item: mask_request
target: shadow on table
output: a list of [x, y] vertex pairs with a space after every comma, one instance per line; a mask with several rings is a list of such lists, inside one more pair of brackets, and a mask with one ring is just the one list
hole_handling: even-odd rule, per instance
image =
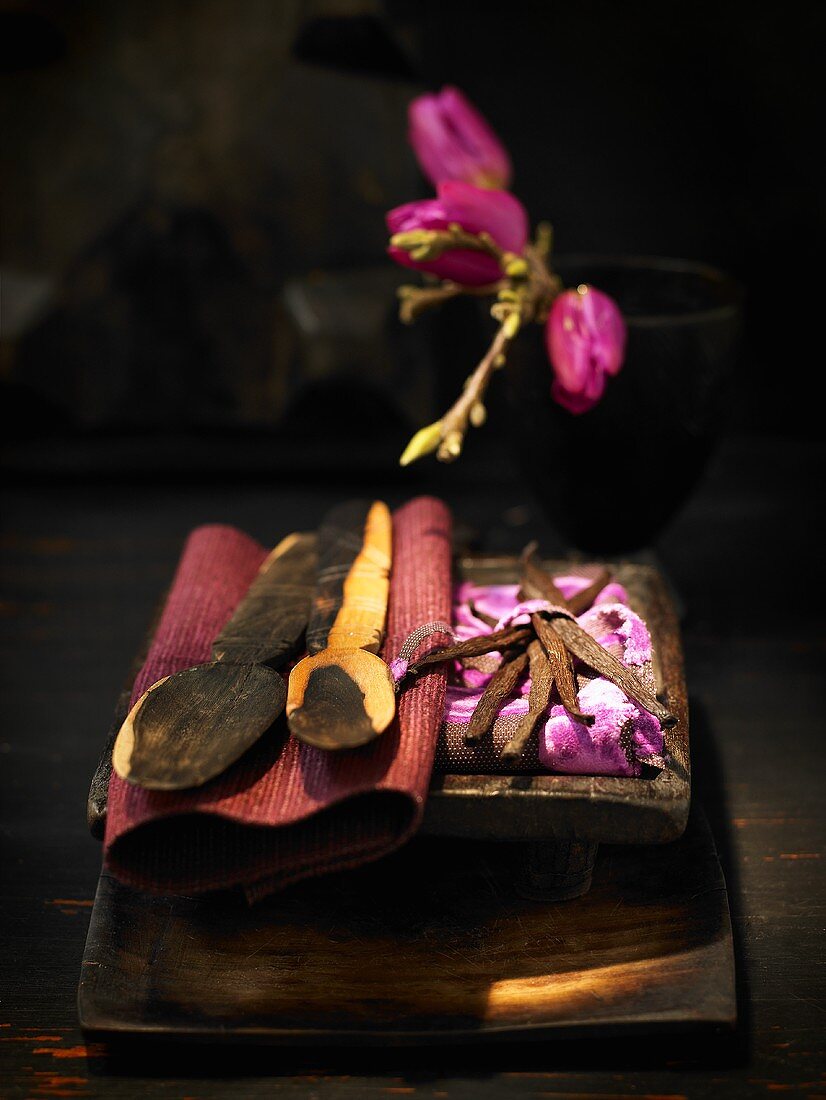
[[110, 1045], [106, 1053], [88, 1060], [89, 1075], [101, 1077], [198, 1079], [340, 1075], [368, 1078], [397, 1078], [413, 1085], [451, 1076], [483, 1079], [499, 1073], [586, 1072], [683, 1072], [733, 1069], [745, 1064], [737, 1042], [730, 1034], [702, 1034], [667, 1036], [653, 1031], [640, 1036], [632, 1032], [607, 1038], [588, 1038], [535, 1042], [514, 1042], [397, 1048], [348, 1048], [323, 1046], [301, 1049], [258, 1047], [247, 1044], [223, 1044], [219, 1047], [169, 1042], [123, 1041]]
[[691, 695], [689, 701], [693, 800], [702, 805], [709, 823], [725, 878], [728, 896], [734, 950], [737, 1003], [737, 1026], [730, 1040], [733, 1052], [742, 1064], [748, 1060], [752, 1026], [750, 992], [741, 936], [743, 910], [739, 869], [732, 837], [731, 815], [729, 811], [726, 784], [731, 778], [724, 775], [722, 760], [712, 719], [702, 699]]

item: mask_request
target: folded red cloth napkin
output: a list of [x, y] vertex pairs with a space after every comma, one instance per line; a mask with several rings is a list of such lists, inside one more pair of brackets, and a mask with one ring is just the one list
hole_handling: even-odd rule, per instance
[[[195, 892], [240, 885], [252, 901], [294, 881], [377, 858], [403, 843], [419, 825], [429, 784], [444, 702], [445, 671], [438, 667], [406, 687], [399, 698], [398, 714], [391, 728], [367, 747], [342, 754], [325, 753], [289, 738], [283, 718], [231, 769], [196, 791], [149, 792], [111, 776], [104, 844], [106, 866], [119, 878], [144, 890]], [[135, 682], [132, 701], [163, 676], [209, 660], [211, 645], [250, 585], [267, 551], [238, 530], [223, 525], [198, 528], [189, 537], [144, 667]], [[395, 511], [393, 519], [394, 552], [384, 657], [391, 661], [408, 635], [425, 621], [451, 619], [451, 518], [445, 504], [432, 498], [417, 498]], [[438, 634], [428, 639], [422, 651], [450, 640]]]

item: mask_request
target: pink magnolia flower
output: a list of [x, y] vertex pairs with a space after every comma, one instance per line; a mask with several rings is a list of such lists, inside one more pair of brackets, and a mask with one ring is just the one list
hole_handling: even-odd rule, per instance
[[566, 290], [555, 298], [545, 329], [546, 346], [554, 374], [551, 392], [554, 399], [571, 413], [580, 414], [588, 411], [598, 403], [604, 392], [607, 376], [618, 374], [623, 362], [627, 332], [620, 310], [612, 298], [590, 286], [583, 285], [574, 290]]
[[[528, 221], [525, 209], [515, 197], [506, 191], [488, 190], [455, 180], [438, 183], [437, 198], [412, 202], [388, 211], [386, 222], [391, 235], [417, 230], [443, 230], [455, 223], [471, 234], [487, 232], [502, 249], [520, 255], [525, 247], [528, 235]], [[502, 274], [498, 263], [492, 256], [466, 249], [456, 249], [446, 252], [437, 259], [426, 261], [413, 260], [409, 252], [391, 243], [387, 253], [398, 263], [463, 285], [478, 286], [496, 281]]]
[[505, 148], [482, 115], [456, 87], [445, 86], [440, 93], [422, 95], [413, 100], [408, 109], [409, 139], [423, 172], [435, 185], [444, 180], [455, 179], [483, 187], [503, 189], [508, 187], [511, 179], [511, 163]]

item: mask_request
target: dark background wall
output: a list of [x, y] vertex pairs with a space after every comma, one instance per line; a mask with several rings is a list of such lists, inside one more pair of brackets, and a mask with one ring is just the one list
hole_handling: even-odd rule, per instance
[[[331, 432], [340, 421], [321, 412], [325, 400], [339, 410], [342, 394], [397, 423], [414, 422], [439, 400], [438, 387], [411, 375], [428, 371], [426, 350], [409, 335], [401, 345], [389, 318], [395, 274], [383, 260], [385, 208], [427, 192], [405, 142], [405, 108], [412, 95], [450, 81], [466, 89], [506, 140], [516, 167], [516, 189], [534, 217], [553, 221], [558, 249], [680, 256], [719, 264], [743, 282], [748, 296], [746, 336], [731, 425], [780, 435], [819, 432], [820, 410], [804, 396], [822, 367], [810, 348], [819, 326], [817, 261], [823, 253], [821, 50], [826, 22], [822, 4], [469, 2], [442, 0], [136, 0], [0, 2], [3, 316], [0, 379], [3, 435], [20, 446], [15, 463], [26, 465], [26, 442], [51, 431], [60, 435], [257, 429], [288, 436], [304, 395]], [[296, 319], [308, 287], [322, 296], [324, 340], [307, 343]]]

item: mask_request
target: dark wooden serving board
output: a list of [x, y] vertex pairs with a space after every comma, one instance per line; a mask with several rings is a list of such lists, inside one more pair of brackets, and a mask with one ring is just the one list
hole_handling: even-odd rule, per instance
[[81, 1024], [96, 1037], [144, 1034], [180, 1039], [253, 1040], [287, 1043], [423, 1043], [513, 1037], [561, 1037], [578, 1033], [730, 1026], [735, 1019], [734, 968], [726, 891], [710, 832], [697, 812], [684, 836], [671, 846], [604, 847], [588, 895], [566, 903], [532, 902], [513, 893], [511, 844], [422, 838], [380, 863], [297, 886], [251, 908], [234, 892], [193, 897], [146, 895], [124, 886], [105, 873], [100, 880], [83, 961], [79, 998]]
[[[658, 691], [679, 720], [667, 734], [668, 766], [638, 779], [537, 775], [434, 775], [421, 835], [401, 852], [372, 866], [296, 886], [250, 909], [237, 893], [191, 897], [145, 895], [102, 874], [86, 944], [79, 995], [80, 1021], [89, 1033], [300, 1043], [446, 1042], [479, 1038], [732, 1025], [735, 1015], [733, 954], [725, 884], [705, 819], [696, 811], [684, 835], [690, 801], [688, 714], [677, 621], [664, 584], [654, 569], [618, 564], [615, 575], [650, 628], [657, 656]], [[513, 558], [470, 558], [456, 564], [460, 576], [488, 583], [514, 581], [518, 564]], [[564, 902], [529, 899], [537, 881], [564, 898], [587, 890], [593, 868], [591, 892]], [[526, 852], [529, 864], [539, 858], [539, 873], [525, 891]], [[559, 573], [571, 563], [549, 563]], [[560, 877], [575, 888], [558, 890]]]

